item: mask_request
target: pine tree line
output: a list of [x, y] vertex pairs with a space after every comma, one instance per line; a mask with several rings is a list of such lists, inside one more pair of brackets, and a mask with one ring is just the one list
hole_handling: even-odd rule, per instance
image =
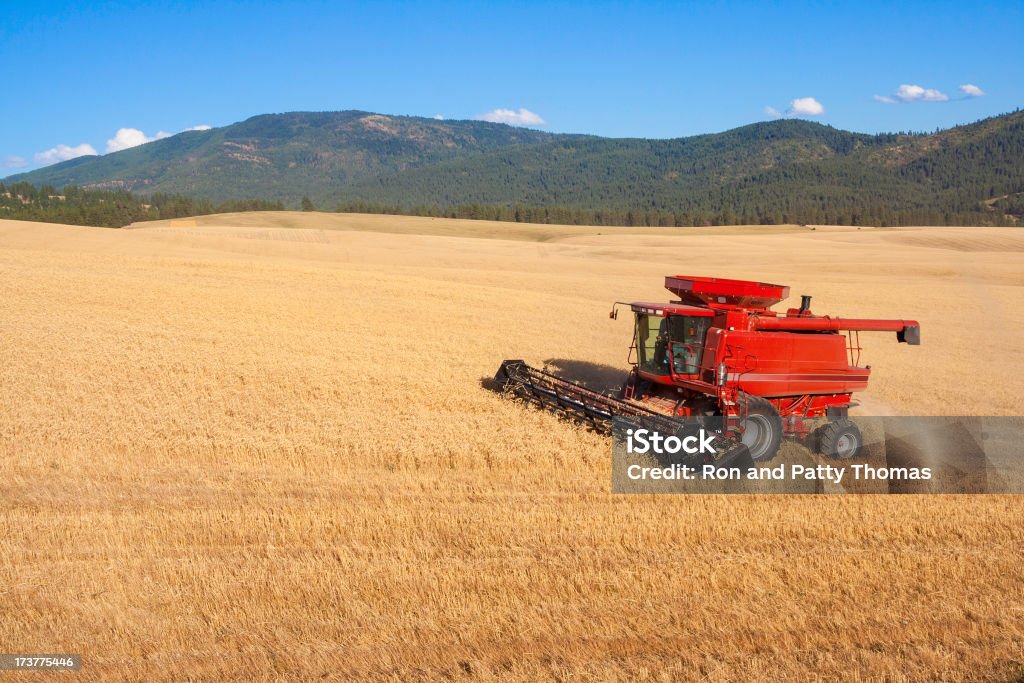
[[74, 186], [65, 186], [61, 192], [49, 185], [37, 187], [27, 181], [5, 185], [0, 182], [0, 218], [104, 227], [122, 227], [134, 222], [243, 211], [261, 211], [284, 210], [283, 203], [256, 199], [232, 200], [216, 203], [203, 199], [160, 193], [147, 197], [140, 197], [121, 190], [87, 190]]
[[788, 224], [896, 227], [901, 226], [1016, 226], [1023, 216], [997, 206], [990, 210], [955, 212], [921, 209], [894, 210], [879, 206], [863, 208], [845, 207], [822, 209], [811, 206], [796, 206], [766, 212], [752, 211], [737, 212], [727, 208], [721, 211], [672, 211], [653, 209], [582, 209], [562, 206], [542, 207], [472, 204], [444, 207], [435, 204], [406, 207], [367, 202], [349, 201], [337, 205], [337, 212], [401, 215], [547, 224], [611, 226], [680, 227], [738, 225], [779, 225]]

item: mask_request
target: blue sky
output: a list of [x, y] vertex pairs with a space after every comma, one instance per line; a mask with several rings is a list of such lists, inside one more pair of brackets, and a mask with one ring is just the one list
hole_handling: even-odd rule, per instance
[[222, 126], [257, 114], [298, 110], [361, 109], [385, 113], [527, 122], [545, 130], [614, 136], [673, 137], [720, 131], [779, 115], [796, 115], [858, 132], [933, 130], [1009, 111], [1024, 105], [1024, 3], [736, 3], [596, 3], [76, 2], [7, 2], [0, 17], [0, 60], [5, 72], [0, 124], [0, 176], [50, 163], [84, 151], [105, 152], [199, 125]]

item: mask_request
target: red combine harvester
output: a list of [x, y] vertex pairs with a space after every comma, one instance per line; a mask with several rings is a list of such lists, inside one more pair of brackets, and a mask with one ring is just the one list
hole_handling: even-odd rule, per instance
[[635, 316], [635, 331], [629, 357], [633, 367], [620, 397], [603, 395], [517, 360], [505, 360], [496, 378], [509, 392], [607, 429], [615, 418], [649, 418], [655, 414], [664, 418], [721, 417], [727, 433], [746, 445], [754, 461], [773, 458], [784, 434], [799, 438], [816, 437], [814, 446], [825, 455], [844, 458], [859, 454], [863, 440], [858, 427], [847, 418], [853, 392], [866, 389], [871, 366], [860, 367], [859, 331], [895, 331], [899, 343], [920, 344], [920, 324], [912, 320], [853, 319], [814, 315], [810, 309], [811, 296], [803, 296], [800, 308], [791, 308], [783, 315], [770, 309], [789, 295], [789, 287], [758, 282], [678, 275], [666, 277], [665, 287], [679, 298], [671, 303], [615, 302], [610, 317], [617, 317], [617, 305], [629, 305]]

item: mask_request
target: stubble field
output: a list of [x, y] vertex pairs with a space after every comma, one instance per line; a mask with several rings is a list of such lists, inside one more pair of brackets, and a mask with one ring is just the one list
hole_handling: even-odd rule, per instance
[[897, 345], [888, 333], [860, 336], [874, 375], [862, 411], [879, 414], [1021, 414], [1024, 362], [1024, 233], [1008, 229], [868, 230], [798, 227], [655, 230], [514, 225], [418, 218], [281, 213], [215, 216], [111, 230], [0, 221], [0, 651], [82, 653], [81, 680], [296, 679], [748, 680], [752, 678], [1011, 679], [1024, 676], [1024, 506], [1012, 496], [611, 496], [608, 440], [501, 398], [483, 386], [504, 358], [525, 358], [605, 388], [625, 375], [631, 321], [606, 318], [612, 300], [667, 300], [662, 276], [676, 273], [757, 279], [791, 285], [793, 297], [813, 293], [815, 311], [859, 317], [914, 317], [922, 323], [922, 346]]

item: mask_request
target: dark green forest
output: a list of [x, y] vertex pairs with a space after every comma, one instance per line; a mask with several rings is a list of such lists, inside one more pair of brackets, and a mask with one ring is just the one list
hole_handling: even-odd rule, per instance
[[[446, 121], [348, 111], [265, 115], [210, 131], [191, 131], [116, 153], [76, 159], [8, 178], [2, 208], [11, 217], [102, 225], [122, 225], [139, 220], [258, 208], [319, 209], [564, 224], [671, 226], [736, 224], [959, 225], [1018, 225], [1024, 218], [1024, 112], [1019, 111], [932, 133], [858, 134], [803, 120], [774, 120], [713, 134], [667, 140], [617, 139], [550, 133], [476, 121]], [[262, 198], [240, 202], [229, 198], [248, 195]]]
[[1017, 225], [1021, 219], [1020, 198], [1024, 192], [1024, 115], [1017, 113], [931, 134], [858, 135], [803, 121], [778, 121], [741, 128], [721, 134], [674, 140], [619, 140], [588, 139], [537, 146], [512, 148], [363, 182], [346, 191], [352, 198], [341, 203], [342, 209], [530, 221], [608, 225], [827, 224], [895, 226], [902, 225]]
[[337, 207], [338, 212], [421, 216], [563, 225], [676, 227], [738, 225], [753, 225], [812, 224], [889, 227], [908, 226], [980, 226], [1013, 227], [1024, 221], [1024, 200], [1018, 199], [1017, 205], [1005, 211], [983, 211], [958, 214], [919, 210], [896, 211], [883, 207], [875, 207], [865, 211], [835, 211], [779, 212], [774, 215], [744, 214], [727, 210], [719, 212], [675, 212], [664, 210], [649, 210], [581, 209], [569, 207], [539, 207], [469, 204], [443, 208], [437, 205], [405, 207], [364, 202], [344, 202]]
[[209, 200], [159, 193], [146, 197], [139, 197], [125, 191], [87, 190], [68, 185], [60, 191], [49, 185], [38, 187], [26, 181], [6, 185], [0, 182], [0, 218], [104, 227], [122, 227], [133, 222], [241, 211], [284, 210], [283, 203], [260, 200], [230, 200], [214, 204]]

